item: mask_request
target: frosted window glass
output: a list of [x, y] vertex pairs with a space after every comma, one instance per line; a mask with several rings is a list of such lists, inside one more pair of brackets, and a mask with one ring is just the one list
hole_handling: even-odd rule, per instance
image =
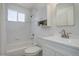
[[21, 22], [25, 22], [25, 14], [23, 13], [18, 13], [18, 21]]
[[9, 9], [8, 10], [8, 21], [17, 21], [17, 11], [16, 11]]

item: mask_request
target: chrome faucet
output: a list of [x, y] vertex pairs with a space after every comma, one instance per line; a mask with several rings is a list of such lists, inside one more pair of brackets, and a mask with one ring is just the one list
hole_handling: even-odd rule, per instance
[[68, 35], [73, 33], [70, 32], [66, 34], [66, 38], [67, 38], [71, 37]]
[[66, 31], [63, 29], [61, 32], [61, 37], [66, 37]]
[[69, 38], [70, 37], [69, 34], [73, 34], [71, 32], [67, 33], [64, 28], [61, 32], [61, 37], [65, 38]]

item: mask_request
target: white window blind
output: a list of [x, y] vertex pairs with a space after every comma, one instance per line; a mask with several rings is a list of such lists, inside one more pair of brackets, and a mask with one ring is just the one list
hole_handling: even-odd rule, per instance
[[21, 22], [25, 22], [25, 13], [19, 12], [16, 10], [8, 9], [8, 21]]
[[18, 21], [21, 22], [25, 22], [25, 14], [23, 13], [18, 13]]
[[8, 10], [8, 21], [17, 21], [17, 11], [16, 11], [9, 9]]

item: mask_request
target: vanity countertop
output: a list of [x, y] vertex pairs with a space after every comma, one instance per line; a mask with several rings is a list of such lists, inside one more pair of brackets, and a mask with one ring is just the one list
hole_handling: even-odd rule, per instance
[[52, 41], [58, 43], [70, 46], [77, 48], [79, 48], [79, 39], [75, 39], [69, 38], [70, 39], [59, 37], [61, 36], [50, 36], [46, 37], [43, 37], [41, 38], [49, 41]]

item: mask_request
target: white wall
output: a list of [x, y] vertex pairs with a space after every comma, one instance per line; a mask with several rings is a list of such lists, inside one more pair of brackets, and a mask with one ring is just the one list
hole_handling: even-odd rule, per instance
[[[0, 56], [1, 54], [1, 34], [0, 35]], [[1, 15], [0, 17], [0, 28], [1, 28]], [[0, 16], [1, 14], [1, 3], [0, 5]], [[1, 29], [0, 29], [0, 33], [1, 33]]]
[[1, 11], [0, 15], [1, 13], [0, 18], [0, 33], [1, 39], [0, 37], [1, 42], [0, 40], [1, 47], [0, 52], [1, 50], [1, 55], [5, 55], [6, 53], [6, 48], [7, 44], [6, 43], [7, 39], [6, 34], [6, 26], [5, 15], [6, 17], [5, 12], [5, 4], [1, 3], [3, 4], [0, 4], [1, 6], [0, 13]]
[[[73, 35], [77, 36], [76, 39], [79, 35], [79, 4], [75, 4], [75, 11], [74, 16], [75, 16], [74, 20], [75, 24], [74, 26], [65, 26], [55, 27], [43, 28], [39, 26], [38, 25], [38, 21], [43, 19], [44, 17], [46, 20], [47, 15], [46, 14], [46, 4], [39, 4], [37, 5], [36, 5], [32, 12], [33, 12], [32, 15], [33, 15], [32, 22], [32, 33], [33, 33], [37, 36], [47, 36], [54, 35], [62, 30], [63, 28], [66, 29], [67, 32], [71, 32], [72, 34], [69, 35], [71, 36], [75, 36]], [[41, 9], [40, 10], [40, 8], [41, 8]]]

